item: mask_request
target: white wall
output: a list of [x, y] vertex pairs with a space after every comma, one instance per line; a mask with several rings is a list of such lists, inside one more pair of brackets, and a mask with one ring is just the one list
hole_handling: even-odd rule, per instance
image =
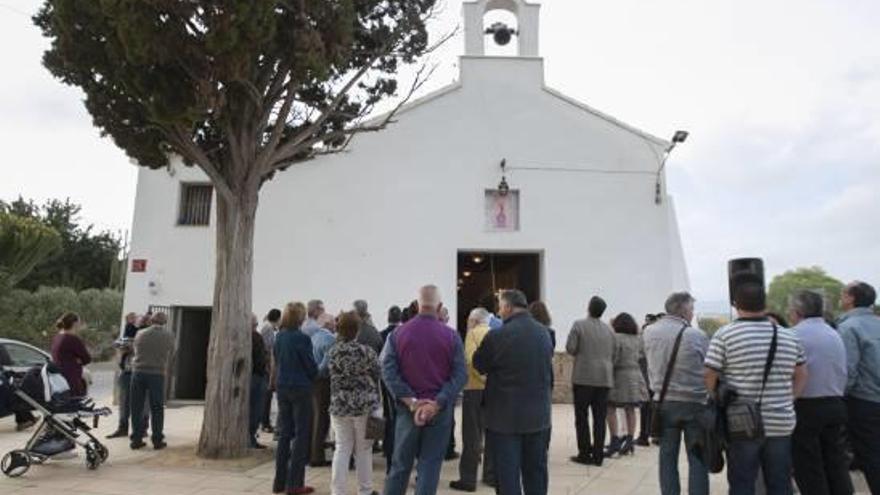
[[[293, 166], [263, 187], [258, 216], [255, 244], [254, 310], [259, 314], [290, 300], [323, 299], [330, 311], [347, 308], [355, 298], [368, 299], [377, 324], [384, 323], [384, 311], [390, 304], [406, 304], [422, 283], [437, 283], [455, 315], [456, 255], [459, 250], [542, 251], [543, 295], [551, 310], [561, 346], [573, 319], [583, 317], [589, 296], [599, 292], [609, 303], [609, 315], [627, 310], [639, 319], [647, 312], [659, 311], [668, 292], [688, 287], [672, 202], [654, 203], [654, 177], [648, 173], [657, 169], [657, 154], [664, 144], [637, 134], [554, 95], [543, 88], [543, 62], [539, 59], [462, 57], [461, 85], [406, 111], [386, 131], [357, 137], [348, 152]], [[213, 272], [213, 228], [175, 227], [180, 182], [202, 177], [198, 171], [178, 166], [174, 178], [165, 171], [140, 171], [131, 258], [148, 258], [147, 274], [129, 274], [125, 301], [126, 311], [142, 311], [147, 304], [211, 305]], [[483, 229], [483, 191], [499, 184], [501, 158], [507, 158], [510, 187], [520, 190], [520, 232], [490, 234]], [[151, 295], [145, 284], [151, 279], [159, 283], [158, 294]], [[626, 174], [588, 173], [585, 168], [631, 172]]]

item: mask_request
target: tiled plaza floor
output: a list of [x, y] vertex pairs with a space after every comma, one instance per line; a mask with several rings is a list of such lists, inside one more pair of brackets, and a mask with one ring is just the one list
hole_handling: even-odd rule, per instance
[[[108, 462], [95, 471], [86, 471], [82, 454], [73, 459], [49, 462], [41, 466], [34, 466], [21, 478], [11, 479], [0, 476], [0, 495], [44, 494], [58, 492], [70, 494], [125, 495], [153, 494], [170, 495], [226, 495], [250, 493], [270, 494], [274, 467], [271, 462], [244, 461], [239, 465], [217, 465], [210, 463], [196, 467], [185, 458], [169, 462], [156, 457], [163, 455], [146, 448], [140, 451], [130, 451], [126, 439], [106, 440], [111, 453]], [[657, 479], [657, 447], [638, 448], [634, 456], [608, 460], [602, 468], [580, 466], [569, 462], [568, 458], [575, 450], [572, 406], [558, 405], [554, 407], [554, 424], [550, 455], [550, 493], [603, 495], [634, 494], [659, 494]], [[166, 416], [167, 441], [177, 457], [185, 446], [194, 446], [198, 438], [202, 409], [198, 406], [168, 408]], [[15, 433], [12, 418], [0, 419], [0, 454], [22, 446], [27, 437], [27, 433]], [[308, 468], [306, 482], [316, 488], [316, 494], [329, 494], [330, 470]], [[456, 493], [447, 488], [449, 481], [457, 479], [457, 461], [444, 463], [439, 494]], [[384, 461], [378, 454], [374, 459], [375, 489], [381, 491]], [[723, 475], [712, 475], [711, 493], [727, 493], [727, 485]], [[113, 430], [115, 422], [112, 416], [98, 428], [102, 437]], [[855, 480], [860, 493], [868, 493], [860, 476]], [[482, 486], [477, 493], [490, 494], [494, 491]], [[686, 475], [686, 467], [682, 458], [681, 473]], [[349, 480], [353, 492], [354, 476], [353, 472]], [[686, 479], [681, 483], [686, 494]]]

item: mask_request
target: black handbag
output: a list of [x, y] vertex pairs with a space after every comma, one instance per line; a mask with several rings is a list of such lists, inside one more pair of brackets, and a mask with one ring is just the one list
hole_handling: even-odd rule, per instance
[[694, 447], [697, 453], [710, 473], [717, 474], [723, 471], [725, 466], [724, 450], [725, 446], [724, 441], [724, 425], [723, 416], [720, 406], [714, 399], [710, 399], [708, 403], [698, 418], [701, 430], [700, 435]]
[[367, 440], [382, 440], [384, 437], [386, 425], [386, 421], [382, 417], [378, 417], [373, 414], [369, 414], [367, 419], [365, 436]]
[[673, 347], [664, 377], [664, 379], [658, 400], [652, 403], [651, 411], [650, 434], [653, 443], [658, 444], [662, 435], [662, 417], [661, 407], [667, 394], [673, 371], [677, 358], [684, 332], [689, 325], [685, 323], [678, 333]]
[[775, 323], [771, 322], [773, 326], [773, 336], [763, 372], [761, 391], [757, 402], [752, 401], [735, 394], [727, 404], [725, 409], [726, 423], [726, 435], [728, 441], [758, 440], [764, 438], [765, 432], [761, 409], [764, 393], [777, 349], [778, 329]]

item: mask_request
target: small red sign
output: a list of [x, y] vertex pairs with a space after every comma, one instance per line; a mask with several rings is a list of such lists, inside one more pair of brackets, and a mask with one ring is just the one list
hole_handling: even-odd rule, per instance
[[137, 273], [141, 273], [146, 271], [147, 263], [147, 259], [133, 259], [131, 265], [131, 271]]

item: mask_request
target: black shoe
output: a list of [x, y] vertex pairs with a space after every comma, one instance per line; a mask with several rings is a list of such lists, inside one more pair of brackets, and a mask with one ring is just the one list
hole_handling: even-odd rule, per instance
[[591, 460], [590, 464], [591, 464], [597, 467], [601, 467], [603, 464], [603, 458], [598, 458], [594, 456]]
[[623, 439], [619, 447], [618, 452], [620, 456], [627, 455], [634, 455], [634, 446], [635, 444], [632, 436], [627, 434]]
[[119, 429], [114, 432], [106, 436], [105, 438], [110, 439], [126, 437], [128, 437], [128, 430]]
[[156, 442], [153, 442], [153, 446], [154, 450], [161, 450], [167, 447], [167, 443], [164, 441], [160, 441]]
[[130, 444], [130, 448], [133, 450], [137, 450], [142, 448], [146, 446], [146, 443], [142, 440], [132, 440]]
[[457, 452], [453, 451], [449, 452], [448, 451], [444, 458], [445, 461], [449, 461], [458, 459], [461, 455]]
[[618, 436], [612, 436], [609, 445], [605, 448], [604, 453], [604, 457], [612, 457], [619, 452], [623, 442], [623, 438]]
[[469, 484], [459, 480], [460, 481], [452, 481], [449, 483], [449, 487], [454, 490], [458, 491], [469, 492], [475, 492], [477, 487], [473, 484]]
[[634, 441], [635, 445], [642, 446], [646, 446], [644, 447], [650, 446], [650, 441], [648, 437], [646, 436], [640, 436]]
[[273, 481], [272, 493], [275, 494], [281, 494], [286, 492], [286, 488], [284, 482], [278, 483], [277, 481]]
[[572, 462], [583, 465], [593, 465], [593, 460], [591, 456], [576, 455], [569, 458]]
[[323, 460], [325, 461], [319, 461], [311, 462], [309, 463], [310, 467], [315, 468], [328, 467], [332, 465], [332, 461]]
[[494, 488], [498, 487], [497, 486], [497, 481], [489, 479], [485, 479], [485, 477], [482, 482], [484, 485]]

